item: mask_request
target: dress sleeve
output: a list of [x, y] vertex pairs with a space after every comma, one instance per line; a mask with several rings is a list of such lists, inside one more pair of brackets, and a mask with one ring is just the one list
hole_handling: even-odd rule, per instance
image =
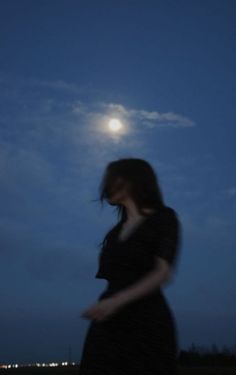
[[168, 208], [163, 217], [155, 229], [154, 236], [154, 254], [166, 260], [171, 266], [175, 264], [179, 253], [180, 245], [180, 221], [177, 214], [175, 210], [171, 208]]

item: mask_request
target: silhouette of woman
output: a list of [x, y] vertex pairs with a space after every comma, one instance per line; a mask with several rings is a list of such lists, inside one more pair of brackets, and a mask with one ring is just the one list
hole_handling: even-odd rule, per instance
[[85, 339], [81, 358], [79, 375], [178, 375], [178, 337], [174, 315], [162, 291], [162, 286], [170, 281], [173, 272], [175, 268], [180, 246], [180, 223], [176, 210], [164, 204], [157, 177], [152, 167], [147, 161], [137, 158], [123, 158], [109, 163], [105, 171], [100, 187], [100, 199], [102, 203], [104, 199], [111, 205], [117, 206], [119, 221], [108, 232], [101, 243], [101, 250], [99, 254], [99, 266], [95, 277], [108, 280], [108, 285], [98, 298], [97, 302], [82, 312], [81, 316], [91, 320]]

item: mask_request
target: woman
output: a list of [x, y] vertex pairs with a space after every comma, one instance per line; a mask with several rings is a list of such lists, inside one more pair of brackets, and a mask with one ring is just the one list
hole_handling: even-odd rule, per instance
[[100, 188], [100, 198], [102, 203], [105, 198], [109, 204], [117, 206], [120, 219], [116, 225], [109, 230], [102, 242], [102, 246], [99, 256], [99, 266], [95, 277], [108, 280], [108, 286], [98, 298], [97, 302], [81, 313], [82, 317], [92, 319], [85, 340], [80, 365], [79, 375], [174, 375], [178, 373], [177, 357], [178, 353], [178, 339], [174, 316], [162, 291], [162, 286], [170, 280], [176, 264], [180, 241], [180, 222], [174, 209], [169, 207], [164, 204], [156, 175], [148, 162], [138, 158], [126, 158], [110, 162], [105, 171]]

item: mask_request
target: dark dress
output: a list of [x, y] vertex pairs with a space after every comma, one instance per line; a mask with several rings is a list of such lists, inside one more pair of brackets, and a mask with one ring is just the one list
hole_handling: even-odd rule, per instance
[[[174, 375], [178, 374], [177, 360], [179, 351], [178, 344], [178, 336], [174, 316], [162, 291], [161, 286], [145, 295], [128, 303], [104, 320], [98, 321], [92, 320], [87, 331], [82, 352], [79, 375]], [[154, 267], [154, 256], [163, 257], [174, 269], [179, 251], [180, 235], [180, 222], [176, 212], [173, 208], [167, 206], [151, 214], [137, 227], [133, 231], [126, 240], [120, 241], [117, 236], [121, 226], [121, 220], [109, 231], [104, 244], [99, 255], [99, 266], [95, 277], [108, 280], [108, 285], [98, 298], [98, 300], [109, 297], [118, 291], [128, 287], [140, 279]]]

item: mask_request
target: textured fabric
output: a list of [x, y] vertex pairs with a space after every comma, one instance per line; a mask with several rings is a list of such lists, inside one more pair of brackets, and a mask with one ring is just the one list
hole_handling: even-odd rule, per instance
[[[155, 290], [127, 304], [109, 317], [103, 321], [91, 321], [85, 338], [80, 365], [80, 375], [174, 375], [178, 374], [177, 358], [178, 354], [178, 337], [174, 315], [164, 295], [161, 286]], [[127, 288], [145, 275], [154, 265], [154, 257], [158, 256], [168, 261], [174, 270], [179, 253], [180, 235], [180, 223], [176, 212], [171, 207], [164, 207], [163, 209], [150, 215], [137, 227], [133, 231], [126, 240], [118, 241], [118, 234], [121, 227], [121, 222], [114, 226], [109, 233], [99, 255], [99, 265], [95, 278], [105, 278], [108, 282], [107, 288], [99, 295], [98, 300], [109, 297], [118, 291]]]

